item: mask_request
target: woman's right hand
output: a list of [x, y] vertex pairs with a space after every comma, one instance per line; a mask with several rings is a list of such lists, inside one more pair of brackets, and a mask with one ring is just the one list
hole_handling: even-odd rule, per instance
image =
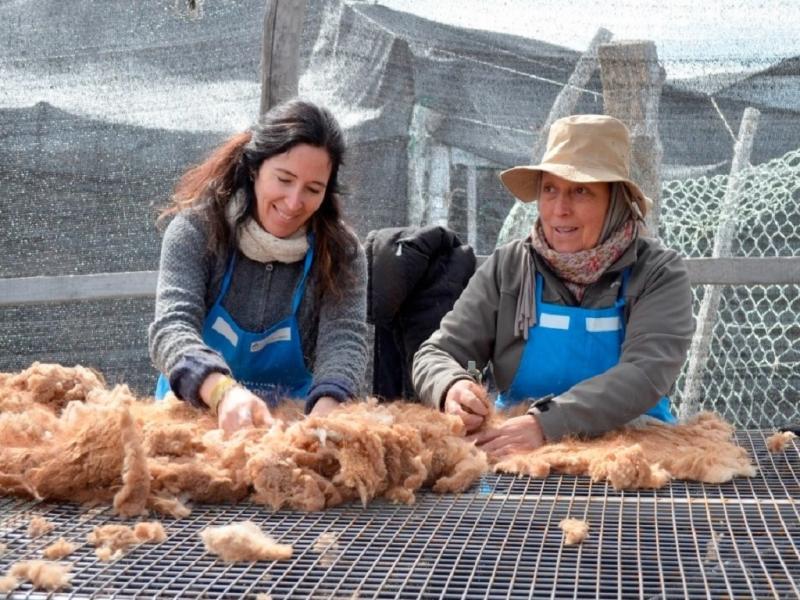
[[455, 382], [447, 392], [444, 405], [444, 412], [460, 417], [464, 424], [468, 433], [479, 428], [489, 413], [489, 402], [487, 392], [482, 386], [471, 380], [463, 379]]
[[227, 391], [218, 406], [218, 424], [227, 436], [243, 428], [262, 427], [270, 427], [274, 421], [266, 404], [257, 396], [242, 386], [237, 385]]

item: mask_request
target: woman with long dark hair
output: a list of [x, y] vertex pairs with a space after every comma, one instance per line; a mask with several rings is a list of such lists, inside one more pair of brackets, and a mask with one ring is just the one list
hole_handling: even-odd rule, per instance
[[358, 395], [366, 367], [366, 270], [364, 253], [355, 235], [342, 221], [337, 175], [346, 150], [341, 129], [330, 112], [307, 101], [294, 100], [270, 109], [250, 130], [231, 137], [199, 165], [188, 170], [177, 183], [171, 203], [160, 218], [174, 217], [164, 232], [154, 320], [149, 329], [150, 355], [161, 374], [155, 394], [158, 399], [170, 391], [193, 405], [210, 409], [226, 431], [271, 423], [270, 407], [283, 397], [305, 399], [306, 411], [322, 415], [344, 400]]

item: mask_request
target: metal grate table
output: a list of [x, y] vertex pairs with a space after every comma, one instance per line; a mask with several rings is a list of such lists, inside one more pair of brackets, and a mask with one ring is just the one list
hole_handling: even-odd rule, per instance
[[[0, 541], [8, 546], [0, 561], [1, 575], [12, 561], [41, 557], [41, 550], [61, 535], [79, 546], [67, 560], [73, 562], [73, 587], [50, 596], [23, 584], [10, 598], [255, 598], [258, 593], [274, 598], [676, 598], [800, 598], [800, 444], [790, 444], [784, 454], [767, 453], [762, 432], [738, 432], [736, 441], [750, 452], [760, 467], [758, 475], [719, 485], [677, 482], [658, 491], [616, 492], [606, 484], [593, 484], [585, 477], [555, 476], [542, 480], [490, 475], [461, 495], [420, 494], [413, 507], [377, 502], [364, 509], [354, 504], [319, 513], [273, 512], [256, 505], [195, 506], [190, 518], [163, 521], [169, 537], [163, 544], [139, 546], [114, 563], [98, 562], [85, 538], [95, 525], [121, 521], [106, 507], [85, 511], [76, 505], [28, 502], [0, 497]], [[250, 519], [281, 542], [294, 544], [294, 556], [290, 561], [226, 564], [207, 554], [197, 533], [205, 527]], [[568, 516], [590, 522], [588, 538], [580, 546], [563, 546], [559, 521]], [[27, 536], [27, 524], [33, 515], [41, 515], [58, 525], [52, 533], [32, 541]]]

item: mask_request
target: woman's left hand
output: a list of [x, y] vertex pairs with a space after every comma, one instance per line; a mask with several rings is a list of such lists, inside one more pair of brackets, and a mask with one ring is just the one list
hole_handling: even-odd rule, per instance
[[310, 413], [310, 415], [325, 417], [336, 408], [338, 407], [340, 403], [332, 397], [324, 396], [318, 399], [315, 404]]
[[500, 458], [510, 454], [532, 451], [544, 445], [545, 441], [543, 432], [535, 416], [528, 414], [510, 418], [497, 428], [492, 429], [478, 433], [473, 438], [478, 446], [493, 458]]

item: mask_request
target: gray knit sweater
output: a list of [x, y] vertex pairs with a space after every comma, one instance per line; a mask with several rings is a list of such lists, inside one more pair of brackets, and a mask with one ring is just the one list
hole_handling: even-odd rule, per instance
[[[206, 226], [198, 214], [186, 211], [174, 218], [167, 228], [163, 240], [156, 298], [155, 318], [149, 328], [149, 347], [151, 358], [157, 369], [166, 374], [176, 395], [196, 406], [205, 406], [199, 398], [199, 387], [208, 374], [215, 371], [229, 374], [230, 370], [221, 355], [204, 344], [201, 333], [205, 317], [219, 295], [229, 255], [208, 254]], [[366, 323], [366, 262], [363, 248], [358, 243], [351, 264], [358, 283], [339, 300], [327, 293], [317, 302], [318, 262], [313, 262], [298, 315], [301, 343], [307, 367], [313, 374], [312, 386], [306, 401], [306, 411], [310, 410], [318, 398], [329, 395], [340, 401], [360, 394], [367, 364]], [[260, 263], [247, 258], [237, 250], [236, 264], [228, 292], [222, 304], [239, 326], [250, 331], [263, 331], [291, 313], [291, 298], [302, 272], [303, 261], [286, 264], [278, 262]]]

